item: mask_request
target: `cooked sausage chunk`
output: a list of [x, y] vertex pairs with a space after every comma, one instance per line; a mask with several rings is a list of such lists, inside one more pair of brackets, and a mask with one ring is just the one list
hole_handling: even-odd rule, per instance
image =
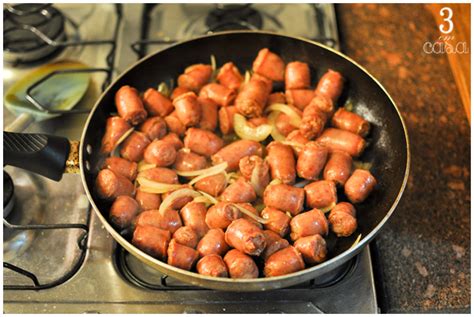
[[323, 262], [326, 258], [327, 252], [326, 240], [325, 242], [324, 238], [319, 234], [303, 237], [295, 241], [294, 246], [302, 255], [304, 260], [306, 264], [311, 265]]
[[197, 269], [198, 273], [206, 276], [219, 277], [228, 277], [228, 272], [227, 267], [222, 257], [216, 254], [211, 254], [205, 256], [198, 261], [197, 265]]
[[236, 249], [228, 251], [224, 257], [224, 261], [228, 267], [230, 278], [244, 278], [248, 279], [253, 278], [257, 278], [259, 274], [258, 268], [254, 261], [251, 257], [240, 251]]
[[295, 241], [302, 237], [318, 234], [326, 236], [328, 233], [328, 222], [325, 216], [321, 211], [317, 209], [313, 209], [313, 210], [306, 212], [300, 214], [296, 216], [290, 221], [291, 233], [290, 235], [292, 240]]
[[292, 246], [288, 246], [288, 247], [278, 251], [271, 255], [265, 262], [264, 272], [266, 277], [279, 276], [284, 275], [296, 272], [305, 269], [305, 264], [301, 254], [296, 248]]
[[349, 203], [345, 202], [341, 202], [334, 207], [331, 211], [328, 218], [332, 230], [337, 236], [341, 236], [345, 237], [349, 236], [356, 230], [357, 226], [356, 211], [353, 205]]
[[356, 169], [346, 182], [344, 186], [344, 191], [349, 200], [353, 203], [359, 203], [364, 201], [369, 195], [377, 184], [376, 180], [372, 174], [368, 170]]
[[257, 226], [251, 222], [245, 219], [241, 218], [233, 221], [226, 230], [225, 235], [225, 239], [228, 245], [244, 253], [255, 256], [258, 256], [262, 253], [266, 246], [265, 237], [261, 229]]

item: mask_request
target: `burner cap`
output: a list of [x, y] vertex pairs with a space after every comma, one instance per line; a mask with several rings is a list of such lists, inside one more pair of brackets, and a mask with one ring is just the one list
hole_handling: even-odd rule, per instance
[[212, 10], [206, 18], [206, 26], [213, 32], [217, 31], [249, 29], [262, 29], [262, 17], [260, 13], [247, 4], [245, 5], [238, 5], [218, 6], [216, 9]]
[[52, 40], [61, 41], [65, 39], [65, 19], [61, 12], [49, 5], [37, 4], [19, 4], [12, 6], [7, 6], [4, 10], [4, 58], [7, 62], [14, 63], [27, 63], [34, 62], [59, 52], [63, 48], [53, 46], [48, 44], [32, 31], [36, 29]]

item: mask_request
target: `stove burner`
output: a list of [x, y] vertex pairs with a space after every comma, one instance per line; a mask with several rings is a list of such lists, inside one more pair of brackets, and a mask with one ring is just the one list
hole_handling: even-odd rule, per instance
[[206, 25], [209, 29], [210, 32], [224, 31], [229, 30], [240, 30], [245, 29], [252, 30], [261, 29], [263, 23], [261, 14], [251, 7], [250, 3], [245, 5], [218, 5], [217, 8], [211, 11], [206, 18]]
[[42, 59], [51, 58], [57, 55], [64, 47], [50, 45], [44, 41], [41, 37], [47, 38], [53, 41], [63, 41], [66, 39], [65, 26], [65, 18], [62, 13], [51, 5], [37, 4], [20, 4], [12, 6], [7, 6], [4, 10], [4, 60], [9, 63], [31, 63]]
[[12, 179], [8, 173], [4, 171], [3, 190], [3, 202], [4, 208], [3, 213], [3, 217], [6, 218], [10, 213], [13, 208], [15, 199], [14, 198], [14, 185]]

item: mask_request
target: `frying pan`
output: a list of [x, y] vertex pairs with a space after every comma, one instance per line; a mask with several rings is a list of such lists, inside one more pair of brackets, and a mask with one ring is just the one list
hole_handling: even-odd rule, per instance
[[[257, 31], [231, 31], [212, 34], [179, 43], [145, 57], [133, 65], [116, 79], [101, 96], [88, 117], [79, 147], [79, 157], [80, 173], [86, 193], [97, 215], [113, 238], [129, 252], [143, 262], [163, 273], [187, 283], [207, 288], [231, 291], [260, 291], [287, 287], [317, 278], [343, 264], [359, 253], [380, 231], [394, 211], [401, 197], [408, 178], [410, 158], [407, 131], [400, 113], [391, 97], [379, 82], [362, 67], [346, 56], [324, 45], [304, 39], [273, 33]], [[285, 62], [297, 60], [309, 63], [311, 70], [312, 86], [330, 68], [340, 72], [346, 79], [346, 84], [339, 104], [352, 103], [354, 112], [360, 114], [371, 123], [373, 128], [369, 137], [369, 145], [360, 160], [371, 163], [371, 171], [379, 181], [376, 189], [365, 202], [356, 206], [358, 213], [358, 230], [350, 237], [337, 239], [332, 234], [328, 238], [328, 260], [318, 265], [285, 276], [253, 279], [236, 279], [209, 277], [190, 272], [171, 266], [152, 257], [132, 245], [129, 240], [114, 229], [108, 220], [108, 211], [111, 204], [97, 198], [94, 188], [95, 179], [104, 158], [99, 153], [101, 142], [105, 129], [106, 120], [115, 109], [114, 102], [115, 93], [122, 85], [130, 85], [141, 91], [178, 77], [187, 66], [197, 63], [208, 63], [211, 53], [215, 56], [219, 66], [231, 60], [242, 70], [249, 69], [259, 50], [266, 47], [281, 56]], [[73, 166], [76, 153], [69, 151], [70, 146], [67, 140], [50, 136], [12, 135], [4, 132], [4, 151], [6, 164], [29, 169], [52, 178], [60, 179], [67, 159]], [[359, 233], [363, 237], [357, 245], [351, 246]]]

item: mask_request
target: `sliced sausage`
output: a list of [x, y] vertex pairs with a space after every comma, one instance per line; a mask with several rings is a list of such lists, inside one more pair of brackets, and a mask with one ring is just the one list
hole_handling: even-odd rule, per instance
[[311, 101], [314, 97], [314, 91], [310, 89], [287, 89], [285, 92], [286, 99], [288, 103], [288, 104], [292, 105], [301, 110], [304, 110], [305, 107], [309, 105]]
[[190, 66], [185, 69], [184, 73], [178, 77], [178, 86], [184, 87], [197, 93], [205, 84], [209, 82], [212, 74], [212, 68], [210, 65], [200, 64], [196, 64]]
[[98, 195], [101, 199], [109, 200], [113, 200], [119, 196], [125, 195], [128, 196], [133, 196], [135, 189], [134, 185], [132, 184], [130, 180], [123, 176], [115, 173], [111, 170], [107, 169], [102, 169], [98, 174], [96, 180], [96, 191]]
[[304, 108], [300, 130], [302, 132], [303, 136], [310, 140], [314, 139], [320, 135], [324, 129], [327, 118], [326, 114], [322, 112], [319, 108], [313, 105], [309, 105]]
[[222, 201], [228, 202], [239, 203], [249, 203], [254, 201], [257, 197], [256, 193], [252, 185], [243, 178], [239, 178], [237, 181], [229, 185], [222, 193], [221, 197]]
[[184, 140], [185, 147], [189, 148], [195, 153], [209, 157], [214, 154], [218, 152], [224, 145], [223, 140], [215, 134], [213, 132], [196, 128], [189, 128], [186, 133]]
[[286, 104], [287, 101], [286, 98], [285, 94], [281, 92], [276, 92], [271, 94], [270, 94], [267, 101], [267, 105], [271, 105], [277, 103]]
[[288, 134], [287, 138], [286, 136], [286, 141], [293, 142], [301, 145], [299, 146], [293, 146], [293, 150], [296, 156], [300, 154], [302, 150], [304, 145], [309, 142], [309, 138], [308, 140], [303, 134], [301, 130], [295, 130]]
[[184, 144], [176, 133], [169, 133], [161, 139], [163, 140], [162, 141], [168, 142], [172, 144], [175, 147], [176, 151], [184, 147]]
[[229, 246], [227, 244], [225, 240], [225, 235], [223, 230], [214, 228], [209, 230], [199, 242], [197, 248], [198, 251], [201, 257], [206, 256], [212, 254], [216, 254], [222, 256], [229, 250]]
[[263, 232], [265, 236], [266, 244], [266, 246], [264, 250], [261, 255], [261, 257], [265, 260], [267, 260], [270, 256], [276, 252], [289, 246], [289, 244], [288, 240], [284, 239], [279, 235], [273, 231], [269, 230], [264, 230]]
[[167, 133], [167, 127], [166, 123], [164, 119], [158, 116], [154, 117], [152, 117], [147, 119], [144, 123], [141, 124], [139, 130], [144, 133], [148, 138], [150, 140], [160, 139], [164, 137]]
[[167, 128], [169, 131], [174, 133], [180, 136], [184, 135], [186, 131], [186, 127], [180, 120], [177, 116], [175, 111], [172, 112], [172, 113], [164, 118], [165, 122], [166, 122]]
[[296, 61], [287, 63], [285, 71], [285, 87], [288, 91], [288, 89], [302, 89], [309, 88], [311, 82], [310, 77], [310, 71], [309, 67], [307, 63]]
[[265, 262], [264, 273], [266, 277], [279, 276], [288, 274], [296, 272], [305, 269], [305, 264], [301, 254], [293, 245], [273, 253]]
[[125, 177], [132, 181], [136, 178], [137, 174], [137, 168], [138, 166], [136, 162], [131, 162], [125, 159], [117, 157], [108, 157], [105, 162], [104, 167], [109, 169], [116, 173]]
[[297, 129], [298, 128], [293, 125], [292, 125], [290, 121], [290, 117], [284, 113], [280, 112], [277, 116], [275, 120], [275, 126], [280, 133], [284, 136], [286, 137], [288, 134]]
[[325, 210], [334, 206], [337, 202], [337, 194], [336, 187], [334, 182], [325, 180], [316, 181], [309, 184], [304, 187], [305, 194], [306, 198], [306, 205], [311, 208], [315, 208]]
[[234, 220], [228, 227], [225, 233], [225, 238], [226, 242], [229, 246], [233, 247], [238, 250], [249, 255], [258, 256], [262, 253], [266, 246], [265, 237], [261, 229], [253, 223], [243, 218], [239, 218], [241, 219]]
[[257, 278], [259, 274], [258, 268], [252, 258], [239, 250], [233, 249], [228, 252], [224, 257], [224, 261], [228, 268], [229, 274], [231, 278], [247, 278], [245, 279]]
[[179, 244], [175, 239], [171, 239], [167, 252], [168, 258], [167, 262], [168, 264], [185, 270], [190, 271], [199, 257], [199, 255], [197, 251], [187, 246]]
[[144, 192], [139, 189], [137, 189], [135, 197], [135, 199], [138, 203], [142, 211], [150, 210], [154, 210], [158, 209], [161, 204], [161, 196], [158, 194]]
[[352, 112], [348, 111], [343, 108], [339, 108], [334, 115], [331, 122], [333, 126], [339, 129], [345, 130], [359, 135], [363, 137], [367, 135], [370, 129], [370, 125], [369, 122], [360, 116]]
[[161, 183], [172, 184], [179, 184], [178, 177], [175, 171], [167, 168], [158, 167], [154, 168], [153, 168], [145, 170], [141, 172], [140, 173], [140, 177], [143, 177], [150, 180]]
[[135, 131], [128, 136], [122, 144], [120, 152], [120, 155], [124, 158], [130, 161], [137, 162], [142, 160], [146, 147], [150, 144], [150, 140], [148, 138], [144, 133]]
[[356, 211], [353, 205], [347, 202], [341, 202], [334, 207], [331, 211], [328, 218], [332, 231], [339, 237], [347, 237], [353, 234], [357, 227]]
[[221, 107], [218, 112], [219, 122], [219, 127], [221, 132], [225, 135], [229, 134], [233, 132], [233, 118], [234, 114], [238, 112], [237, 107], [233, 106], [230, 106], [226, 107]]
[[328, 149], [324, 146], [323, 146], [313, 141], [305, 144], [303, 148], [298, 157], [296, 168], [299, 177], [306, 179], [313, 180], [317, 179], [319, 175], [323, 169], [326, 163], [328, 155]]
[[326, 259], [327, 251], [326, 241], [324, 239], [319, 233], [314, 235], [308, 236], [300, 238], [294, 242], [294, 247], [301, 253], [306, 264], [311, 265], [323, 262]]
[[176, 230], [173, 235], [173, 239], [179, 244], [187, 246], [191, 248], [196, 248], [197, 244], [198, 244], [199, 238], [197, 234], [192, 228], [187, 226], [183, 226]]
[[175, 161], [173, 167], [177, 171], [193, 171], [202, 169], [206, 168], [207, 164], [206, 158], [202, 156], [192, 152], [188, 150], [181, 150], [177, 152]]
[[147, 113], [138, 92], [135, 88], [125, 85], [120, 88], [117, 92], [115, 96], [115, 102], [117, 109], [119, 115], [125, 120], [132, 125], [136, 125], [144, 121], [147, 116]]
[[269, 183], [270, 180], [269, 167], [268, 163], [260, 157], [256, 155], [243, 157], [239, 162], [239, 169], [244, 178], [251, 182], [252, 186], [258, 187], [254, 188], [258, 196], [260, 196]]
[[363, 151], [366, 145], [366, 143], [364, 139], [358, 135], [348, 131], [337, 129], [331, 128], [327, 128], [316, 141], [328, 147], [330, 151], [334, 151], [338, 150], [347, 152], [349, 154], [353, 157], [358, 157]]
[[320, 79], [317, 86], [315, 90], [316, 93], [323, 95], [331, 99], [335, 104], [341, 94], [343, 87], [344, 83], [344, 79], [340, 73], [333, 70], [329, 69]]
[[228, 272], [227, 267], [221, 256], [215, 254], [211, 254], [205, 256], [199, 260], [196, 267], [198, 273], [206, 276], [219, 277], [228, 277]]
[[161, 260], [165, 260], [167, 255], [167, 251], [169, 243], [171, 236], [170, 232], [153, 226], [136, 226], [133, 235], [132, 244], [139, 248], [141, 250], [152, 256]]
[[144, 104], [146, 110], [150, 116], [159, 116], [164, 117], [171, 113], [174, 109], [172, 102], [166, 97], [156, 90], [152, 88], [148, 88], [145, 92], [143, 96], [143, 100]]
[[375, 187], [377, 183], [376, 179], [374, 177], [369, 171], [360, 169], [356, 169], [346, 182], [344, 186], [344, 191], [349, 200], [353, 203], [360, 203], [364, 201], [369, 195]]
[[295, 241], [302, 237], [318, 234], [326, 236], [328, 233], [328, 222], [323, 212], [317, 209], [313, 209], [311, 210], [300, 214], [292, 218], [290, 222], [290, 226], [291, 230], [290, 236], [293, 241]]
[[106, 126], [104, 135], [102, 139], [101, 146], [101, 152], [110, 153], [114, 149], [117, 142], [123, 135], [124, 133], [128, 131], [131, 127], [124, 119], [118, 116], [114, 116], [108, 118], [106, 122]]
[[237, 207], [233, 206], [233, 203], [223, 202], [219, 202], [208, 209], [205, 219], [205, 221], [209, 228], [215, 228], [226, 229], [230, 225], [232, 221], [241, 217], [241, 214]]
[[338, 184], [343, 186], [347, 180], [350, 176], [352, 169], [352, 157], [345, 152], [341, 151], [334, 151], [329, 154], [329, 158], [324, 169], [323, 175], [325, 180], [332, 181]]
[[272, 52], [267, 48], [264, 48], [259, 51], [257, 56], [253, 63], [252, 68], [254, 72], [264, 76], [274, 81], [283, 81], [285, 73], [285, 65], [282, 59], [276, 54]]
[[298, 214], [302, 211], [304, 206], [305, 194], [304, 189], [294, 187], [290, 185], [284, 184], [278, 184], [276, 185], [271, 185], [267, 187], [264, 193], [264, 202], [265, 206], [275, 208], [285, 212], [287, 211], [291, 213], [293, 216]]
[[176, 150], [173, 144], [162, 140], [155, 140], [145, 148], [144, 157], [145, 162], [149, 163], [154, 164], [158, 167], [164, 167], [172, 165], [175, 162], [177, 154]]
[[326, 115], [327, 119], [328, 118], [332, 116], [334, 112], [334, 105], [331, 99], [323, 95], [317, 94], [315, 94], [313, 98], [311, 100], [307, 107], [313, 107], [319, 110]]
[[123, 229], [129, 227], [132, 223], [132, 221], [139, 212], [139, 206], [137, 202], [132, 197], [128, 196], [118, 196], [115, 200], [110, 209], [109, 213], [109, 217], [112, 223], [118, 227], [118, 228]]
[[248, 156], [255, 155], [262, 156], [262, 147], [259, 142], [254, 141], [250, 140], [238, 140], [227, 145], [222, 148], [216, 153], [211, 157], [213, 163], [216, 165], [223, 162], [227, 162], [228, 164], [227, 171], [236, 171], [239, 167], [239, 162], [243, 157]]
[[183, 94], [173, 100], [173, 104], [176, 110], [176, 115], [181, 122], [187, 127], [191, 126], [195, 126], [199, 124], [201, 117], [201, 106], [197, 99], [196, 93], [192, 92], [187, 93]]
[[190, 227], [197, 234], [200, 239], [208, 232], [209, 228], [205, 222], [207, 210], [204, 203], [192, 202], [188, 202], [180, 211], [181, 217], [186, 227]]
[[232, 104], [236, 96], [236, 94], [234, 90], [227, 87], [223, 85], [216, 83], [211, 83], [206, 85], [200, 90], [199, 95], [201, 97], [208, 98], [212, 100], [217, 104], [222, 107], [224, 107]]
[[174, 89], [173, 90], [171, 94], [170, 99], [173, 100], [181, 95], [191, 91], [190, 89], [180, 86], [179, 86]]
[[221, 173], [213, 175], [204, 178], [200, 180], [195, 183], [194, 187], [198, 190], [205, 192], [210, 195], [214, 197], [218, 197], [220, 195], [227, 185], [227, 181], [226, 177], [224, 173]]
[[239, 113], [247, 117], [260, 117], [267, 102], [268, 97], [270, 93], [267, 83], [261, 80], [252, 80], [247, 83], [243, 85], [237, 96], [235, 100], [235, 105]]
[[218, 80], [220, 84], [233, 90], [238, 90], [240, 86], [243, 81], [243, 78], [238, 69], [232, 62], [228, 62], [221, 67], [217, 75], [217, 80]]
[[296, 174], [296, 170], [295, 166], [296, 164], [294, 156], [293, 149], [288, 145], [273, 141], [267, 147], [268, 154], [266, 158], [270, 168], [272, 179], [277, 179], [281, 180], [285, 184], [292, 184], [295, 182]]
[[206, 130], [213, 131], [216, 129], [218, 122], [218, 107], [216, 103], [210, 99], [201, 97], [198, 97], [198, 101], [201, 107], [201, 119], [198, 125], [199, 128]]
[[270, 221], [264, 224], [264, 228], [272, 231], [276, 233], [282, 237], [286, 236], [289, 232], [290, 227], [289, 224], [291, 219], [288, 215], [281, 211], [275, 208], [269, 207], [265, 207], [261, 213], [261, 217]]
[[154, 226], [161, 229], [169, 231], [172, 234], [182, 226], [181, 218], [176, 210], [169, 209], [162, 213], [157, 210], [149, 210], [141, 212], [136, 218], [135, 223], [136, 226]]

